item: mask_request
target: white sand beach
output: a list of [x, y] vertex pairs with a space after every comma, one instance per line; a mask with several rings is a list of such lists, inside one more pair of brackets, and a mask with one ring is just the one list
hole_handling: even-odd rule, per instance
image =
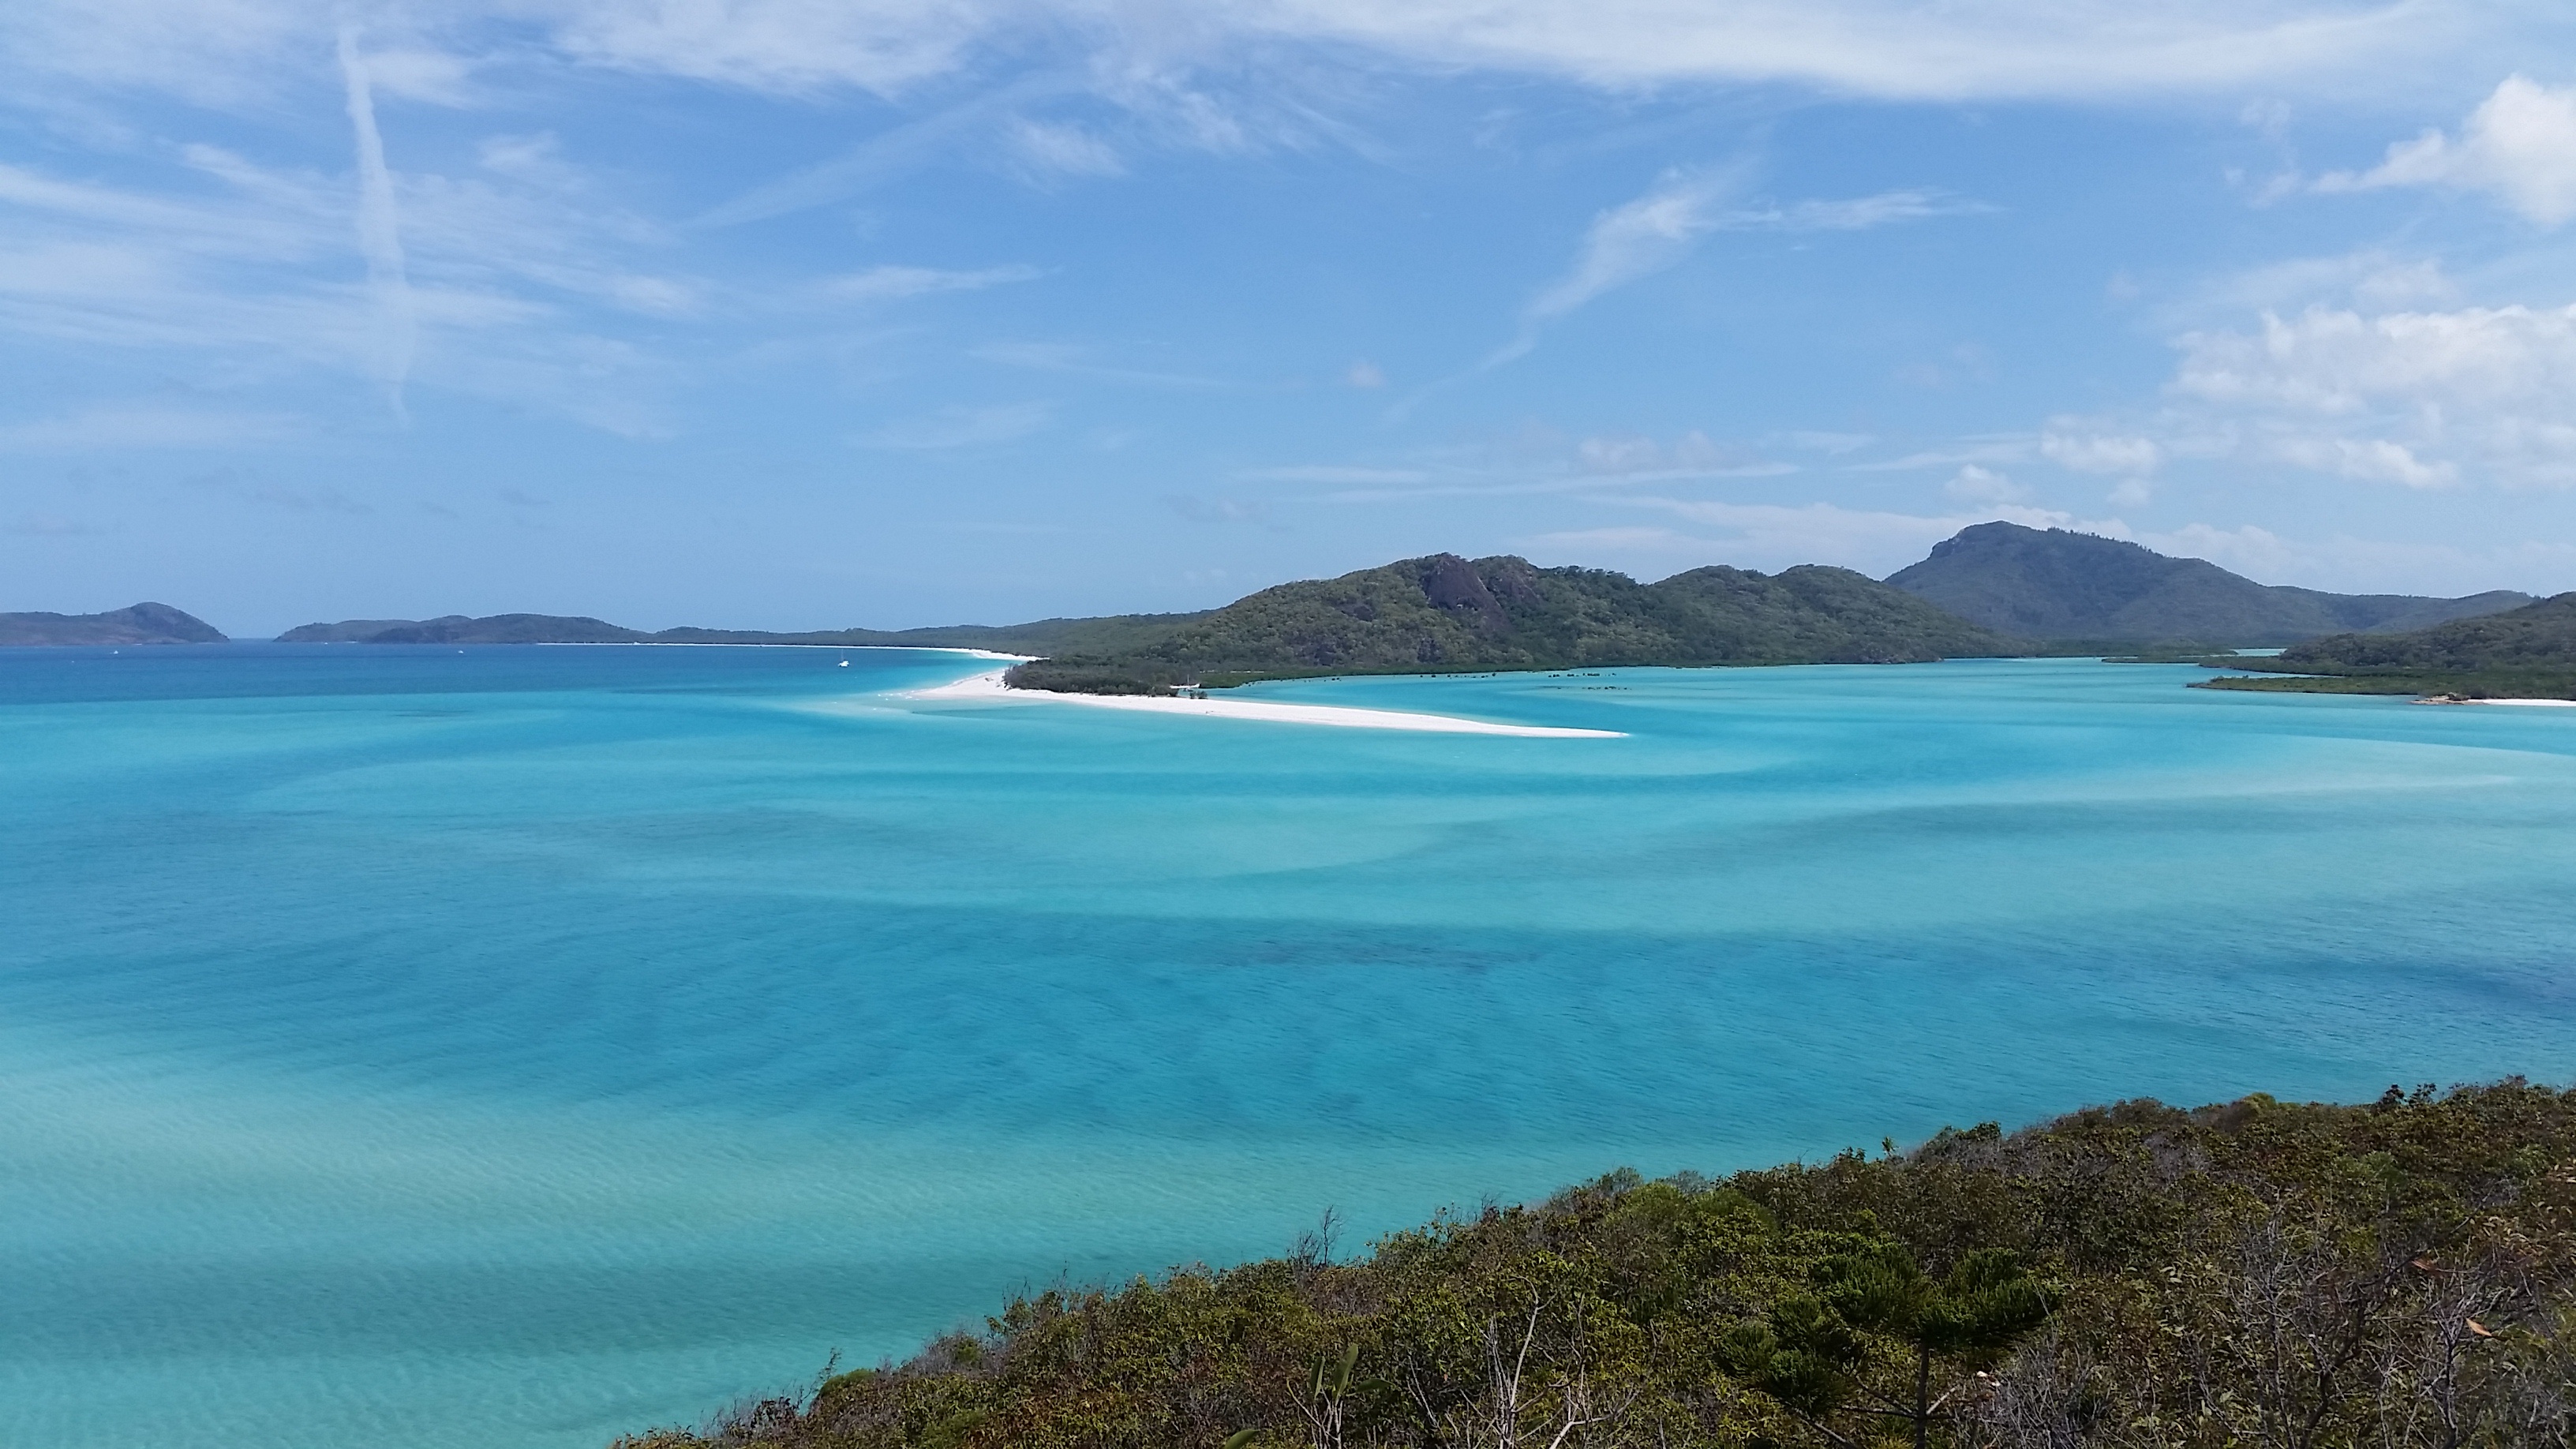
[[[900, 693], [895, 697], [917, 701], [1022, 704], [1063, 704], [1144, 712], [1354, 728], [1534, 738], [1627, 738], [1623, 732], [1589, 729], [1512, 725], [1422, 713], [1212, 697], [1118, 696], [1005, 690], [1002, 670], [995, 670], [943, 685]], [[986, 658], [1011, 657], [985, 654]]]
[[2411, 701], [2417, 704], [2436, 705], [2521, 706], [2534, 707], [2576, 707], [2576, 700], [2537, 698], [2460, 698], [2440, 696], [2429, 696]]

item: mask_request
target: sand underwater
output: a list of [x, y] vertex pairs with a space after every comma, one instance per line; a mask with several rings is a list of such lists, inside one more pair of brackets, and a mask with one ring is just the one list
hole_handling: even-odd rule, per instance
[[1450, 1205], [1527, 1196], [1613, 1168], [1723, 1170], [2124, 1097], [2373, 1096], [2390, 1083], [2572, 1074], [2576, 1051], [2576, 710], [2425, 710], [2387, 699], [2190, 692], [2188, 668], [2056, 661], [1299, 682], [1246, 696], [1618, 733], [1624, 738], [1469, 736], [900, 696], [993, 667], [947, 653], [770, 649], [216, 647], [0, 651], [0, 1442], [172, 1449], [572, 1449], [810, 1377], [831, 1350], [866, 1363], [992, 1308], [1012, 1289], [1279, 1251], [1330, 1206], [1363, 1238]]

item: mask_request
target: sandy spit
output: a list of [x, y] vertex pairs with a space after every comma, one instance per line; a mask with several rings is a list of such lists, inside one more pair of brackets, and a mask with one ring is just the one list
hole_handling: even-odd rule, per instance
[[1005, 690], [1002, 671], [997, 670], [931, 688], [899, 692], [895, 697], [913, 701], [1021, 704], [1063, 704], [1156, 713], [1354, 728], [1537, 738], [1626, 738], [1623, 732], [1573, 728], [1509, 725], [1433, 714], [1223, 698], [1094, 695]]

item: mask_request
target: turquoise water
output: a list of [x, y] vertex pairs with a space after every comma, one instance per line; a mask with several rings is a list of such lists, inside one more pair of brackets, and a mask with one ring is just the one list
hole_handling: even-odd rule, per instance
[[2069, 661], [1300, 683], [1255, 695], [1630, 731], [1619, 741], [1434, 736], [1149, 716], [1064, 705], [915, 705], [884, 694], [990, 667], [956, 655], [739, 649], [243, 647], [156, 651], [0, 651], [0, 1440], [62, 1446], [581, 1446], [808, 1378], [831, 1349], [867, 1362], [992, 1307], [1011, 1288], [1278, 1251], [1332, 1206], [1363, 1236], [1490, 1195], [1515, 1199], [1612, 1168], [1721, 1170], [2144, 1093], [2193, 1102], [2253, 1090], [2350, 1098], [2421, 1080], [2576, 1075], [2576, 711], [2416, 708], [2395, 701], [2189, 692], [2189, 669]]

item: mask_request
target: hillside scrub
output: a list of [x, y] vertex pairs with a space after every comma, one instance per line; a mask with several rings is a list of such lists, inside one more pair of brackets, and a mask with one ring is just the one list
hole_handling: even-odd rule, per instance
[[2006, 1135], [1993, 1124], [1944, 1132], [1911, 1152], [1650, 1182], [1624, 1170], [1535, 1204], [1439, 1218], [1336, 1262], [1324, 1234], [1284, 1258], [1018, 1298], [973, 1331], [941, 1337], [909, 1362], [829, 1375], [807, 1397], [745, 1403], [700, 1432], [668, 1430], [620, 1441], [621, 1449], [996, 1449], [1454, 1446], [1458, 1449], [1913, 1446], [2144, 1449], [2441, 1449], [2568, 1446], [2576, 1419], [2576, 1096], [2514, 1080], [2437, 1095], [2430, 1084], [2358, 1107], [2288, 1104], [2261, 1095], [2192, 1111], [2132, 1100]]
[[1178, 687], [1349, 673], [1442, 673], [1638, 665], [1674, 666], [1916, 662], [2017, 652], [2022, 646], [1951, 616], [1918, 598], [1847, 570], [1806, 565], [1770, 575], [1721, 567], [1700, 568], [1649, 585], [1603, 569], [1541, 568], [1511, 556], [1472, 560], [1442, 553], [1331, 578], [1279, 585], [1178, 625], [1158, 638], [1112, 652], [1069, 649], [1009, 672], [1011, 688], [1168, 694]]

